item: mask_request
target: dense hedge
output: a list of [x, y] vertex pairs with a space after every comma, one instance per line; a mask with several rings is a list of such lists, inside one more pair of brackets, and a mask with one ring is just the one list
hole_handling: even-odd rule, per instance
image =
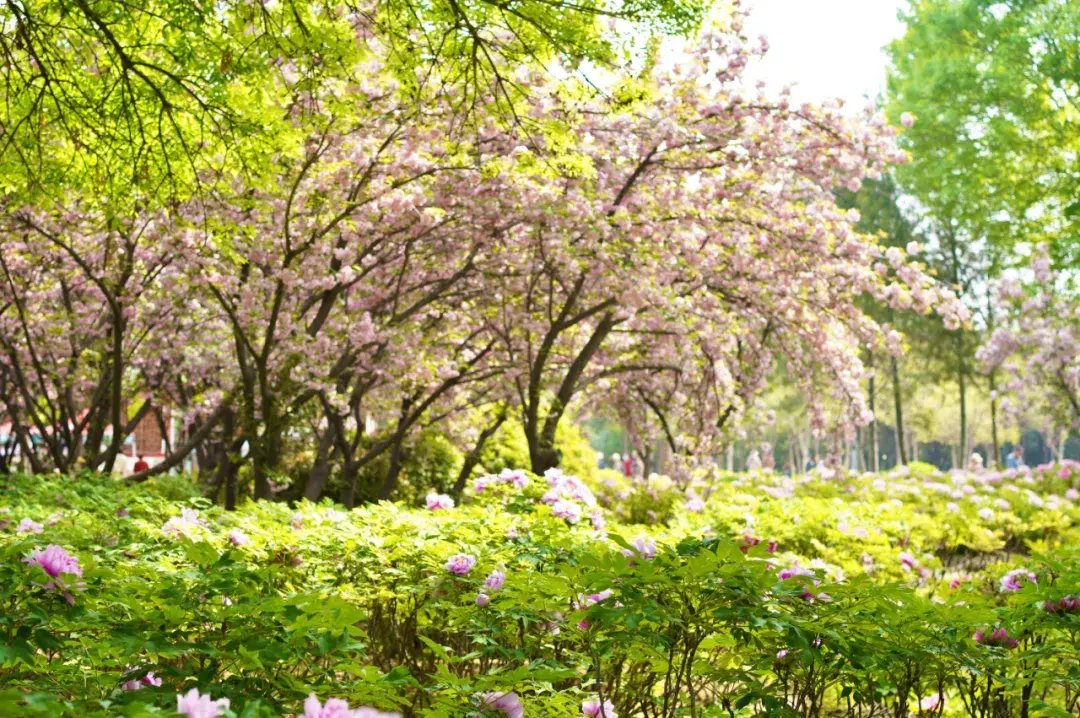
[[[0, 715], [138, 715], [170, 712], [191, 688], [230, 701], [231, 713], [250, 716], [302, 713], [309, 694], [414, 716], [520, 715], [531, 716], [577, 716], [605, 704], [621, 717], [732, 716], [1078, 715], [1080, 694], [1080, 568], [1075, 481], [1080, 466], [1052, 466], [1020, 475], [914, 472], [874, 476], [729, 476], [687, 488], [659, 479], [634, 485], [607, 474], [598, 485], [510, 472], [480, 481], [460, 507], [433, 496], [429, 508], [379, 504], [344, 513], [330, 505], [257, 503], [230, 514], [212, 506], [181, 479], [162, 479], [135, 488], [99, 477], [16, 477], [3, 486], [0, 544]], [[76, 559], [82, 575], [49, 576], [37, 563], [56, 567], [59, 548]]]

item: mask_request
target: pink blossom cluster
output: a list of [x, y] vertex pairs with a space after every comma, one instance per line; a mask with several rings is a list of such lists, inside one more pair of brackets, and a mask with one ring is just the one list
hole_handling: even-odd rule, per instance
[[200, 694], [197, 688], [192, 688], [185, 694], [177, 695], [177, 713], [188, 718], [220, 718], [229, 707], [231, 702], [228, 698], [214, 699], [208, 694]]
[[136, 691], [148, 686], [153, 687], [160, 687], [163, 681], [160, 677], [156, 677], [152, 670], [140, 678], [127, 680], [122, 685], [123, 690], [128, 691]]
[[613, 703], [606, 699], [602, 701], [598, 698], [585, 700], [582, 704], [582, 715], [586, 718], [618, 718]]
[[999, 389], [1000, 404], [1008, 416], [1019, 418], [1025, 411], [1034, 409], [1048, 415], [1057, 427], [1070, 428], [1080, 425], [1080, 404], [1077, 400], [1080, 395], [1080, 326], [1075, 322], [1080, 313], [1076, 298], [1076, 277], [1052, 270], [1048, 247], [1038, 246], [1030, 261], [1031, 282], [1024, 284], [1016, 273], [1006, 274], [996, 285], [997, 302], [1004, 310], [1005, 317], [976, 355], [986, 371], [1001, 369], [1008, 380]]
[[528, 475], [524, 470], [507, 468], [502, 470], [499, 474], [481, 476], [474, 481], [474, 491], [477, 493], [482, 493], [492, 486], [501, 485], [510, 485], [520, 490], [526, 488], [530, 482]]
[[[384, 712], [368, 707], [351, 709], [347, 701], [337, 698], [329, 698], [323, 704], [313, 692], [308, 696], [303, 705], [303, 714], [298, 714], [298, 718], [401, 718], [401, 714], [394, 712]], [[185, 694], [177, 695], [177, 713], [188, 718], [221, 718], [230, 707], [231, 701], [227, 698], [213, 699], [209, 693], [201, 694], [197, 688], [192, 688]], [[159, 681], [148, 684], [159, 686]]]
[[484, 582], [483, 587], [476, 597], [475, 602], [478, 606], [486, 606], [490, 601], [489, 592], [494, 592], [500, 590], [505, 583], [506, 577], [505, 571], [497, 570], [493, 570], [486, 578]]
[[50, 544], [44, 549], [34, 549], [29, 557], [21, 559], [30, 566], [38, 566], [48, 575], [49, 580], [40, 587], [49, 592], [59, 590], [61, 594], [70, 604], [74, 604], [74, 597], [71, 591], [75, 590], [79, 591], [84, 590], [83, 582], [65, 583], [62, 577], [66, 575], [81, 578], [83, 574], [78, 558], [69, 554], [62, 547]]
[[974, 640], [981, 645], [988, 646], [1002, 647], [1009, 649], [1015, 648], [1019, 645], [1019, 641], [1009, 635], [1007, 629], [1001, 627], [992, 630], [984, 629], [977, 631], [974, 635]]
[[519, 696], [513, 692], [488, 692], [481, 696], [481, 706], [485, 713], [501, 713], [507, 718], [524, 718], [524, 707]]
[[448, 559], [445, 565], [445, 569], [451, 573], [459, 576], [463, 576], [468, 574], [476, 564], [476, 558], [469, 554], [456, 554]]
[[601, 510], [597, 505], [595, 496], [585, 483], [575, 476], [564, 474], [558, 467], [545, 471], [545, 477], [549, 487], [540, 500], [551, 507], [553, 515], [572, 524], [577, 524], [588, 511], [594, 530], [602, 531], [606, 523]]
[[1025, 583], [1037, 584], [1037, 580], [1035, 574], [1023, 568], [1012, 570], [1006, 573], [1000, 580], [1000, 590], [1009, 592], [1022, 590]]
[[645, 535], [639, 535], [630, 542], [630, 548], [626, 548], [622, 550], [622, 555], [632, 558], [638, 558], [649, 561], [653, 560], [657, 554], [657, 546], [655, 540]]
[[250, 539], [242, 530], [237, 528], [230, 531], [227, 538], [229, 542], [238, 547], [244, 546], [250, 544]]
[[831, 596], [824, 592], [814, 592], [821, 582], [816, 578], [816, 574], [812, 570], [797, 566], [792, 566], [778, 571], [778, 577], [783, 581], [795, 579], [804, 587], [800, 595], [801, 599], [809, 603], [818, 602], [827, 603], [832, 600]]
[[428, 510], [436, 511], [437, 510], [445, 510], [453, 508], [455, 504], [453, 498], [448, 495], [433, 492], [426, 495], [426, 506]]
[[927, 696], [919, 700], [919, 709], [923, 712], [936, 712], [943, 701], [941, 694], [936, 694], [934, 695]]
[[402, 718], [400, 713], [381, 712], [373, 708], [366, 707], [354, 709], [350, 709], [347, 701], [336, 698], [328, 698], [324, 704], [319, 701], [316, 695], [312, 692], [304, 702], [304, 713], [298, 718]]
[[[744, 554], [748, 554], [750, 549], [761, 544], [761, 539], [757, 537], [748, 534], [743, 536], [741, 544], [739, 548]], [[779, 545], [777, 541], [770, 539], [767, 544], [767, 549], [768, 553], [775, 553], [778, 549]]]
[[1080, 613], [1080, 596], [1066, 596], [1056, 601], [1044, 601], [1043, 606], [1047, 612], [1055, 615], [1059, 615], [1071, 613]]
[[191, 537], [206, 527], [206, 523], [194, 509], [182, 508], [180, 516], [170, 518], [162, 527], [162, 531], [168, 535], [175, 537]]

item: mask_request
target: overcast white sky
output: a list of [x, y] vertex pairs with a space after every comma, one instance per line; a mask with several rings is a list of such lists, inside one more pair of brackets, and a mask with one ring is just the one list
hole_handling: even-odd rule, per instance
[[798, 100], [819, 102], [830, 97], [840, 97], [859, 110], [865, 105], [864, 97], [873, 98], [884, 89], [886, 57], [881, 48], [903, 32], [903, 26], [897, 19], [897, 11], [908, 4], [903, 0], [746, 0], [751, 12], [747, 30], [750, 37], [764, 35], [769, 38], [770, 49], [767, 57], [747, 74], [752, 78], [765, 80], [772, 91], [786, 84], [794, 84], [793, 97]]

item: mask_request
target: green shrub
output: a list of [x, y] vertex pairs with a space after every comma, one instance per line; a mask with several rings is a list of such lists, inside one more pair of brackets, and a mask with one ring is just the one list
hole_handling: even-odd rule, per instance
[[[0, 715], [159, 715], [191, 688], [229, 699], [236, 716], [296, 714], [309, 693], [431, 718], [475, 715], [478, 693], [512, 691], [522, 697], [528, 716], [580, 716], [581, 702], [602, 692], [621, 716], [908, 715], [944, 695], [944, 715], [1063, 715], [1076, 708], [1080, 577], [1076, 503], [1059, 490], [1072, 471], [1053, 466], [1028, 478], [913, 470], [877, 476], [802, 477], [723, 475], [714, 483], [692, 487], [706, 501], [699, 512], [673, 499], [668, 520], [643, 530], [618, 518], [634, 516], [633, 500], [602, 493], [627, 487], [605, 472], [594, 484], [608, 502], [606, 534], [594, 528], [590, 493], [577, 481], [508, 476], [469, 493], [456, 508], [432, 511], [382, 503], [344, 512], [330, 504], [259, 502], [225, 513], [177, 479], [161, 478], [139, 486], [99, 477], [16, 477], [5, 482], [0, 539]], [[64, 589], [24, 560], [51, 543], [77, 557], [83, 576], [61, 576]], [[419, 467], [447, 466], [439, 441], [417, 454]], [[132, 692], [121, 685], [151, 670], [163, 683]], [[458, 553], [473, 556], [476, 564], [459, 576], [446, 567]], [[42, 524], [40, 535], [16, 530], [24, 518]], [[494, 571], [505, 572], [505, 586], [484, 588]]]

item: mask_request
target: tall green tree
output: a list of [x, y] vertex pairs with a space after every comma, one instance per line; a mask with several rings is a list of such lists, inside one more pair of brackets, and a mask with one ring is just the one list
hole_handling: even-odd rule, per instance
[[913, 0], [902, 17], [906, 24], [905, 35], [889, 45], [888, 110], [894, 122], [911, 113], [901, 141], [913, 160], [897, 174], [903, 189], [917, 198], [943, 234], [967, 243], [983, 240], [996, 247], [1010, 247], [1019, 242], [1049, 242], [1078, 260], [1073, 241], [1080, 227], [1080, 3], [1057, 0]]
[[[881, 246], [906, 249], [925, 240], [900, 206], [900, 191], [892, 175], [885, 175], [882, 179], [866, 181], [856, 194], [846, 190], [838, 190], [838, 205], [859, 211], [858, 230], [878, 237]], [[868, 392], [874, 411], [880, 394], [887, 386], [891, 391], [891, 401], [894, 413], [898, 462], [905, 465], [909, 459], [905, 440], [904, 399], [905, 389], [901, 371], [901, 363], [893, 353], [868, 351], [866, 361], [870, 369], [870, 384]], [[864, 297], [862, 301], [864, 311], [905, 335], [906, 345], [923, 346], [927, 325], [934, 320], [914, 312], [900, 311], [870, 297]], [[873, 457], [877, 457], [877, 419], [869, 427], [869, 440]], [[886, 366], [888, 371], [884, 385], [878, 376], [877, 367]]]
[[[1013, 251], [1018, 243], [1048, 243], [1060, 260], [1074, 264], [1080, 261], [1076, 241], [1080, 225], [1080, 4], [1055, 0], [913, 0], [902, 16], [906, 24], [905, 35], [890, 45], [891, 64], [888, 81], [888, 111], [891, 118], [907, 126], [901, 140], [912, 160], [896, 172], [900, 185], [916, 202], [941, 278], [951, 283], [975, 315], [980, 330], [994, 330], [994, 308], [987, 295], [986, 283], [1017, 256]], [[959, 389], [963, 429], [967, 423], [967, 388], [974, 380], [985, 381], [990, 394], [995, 456], [999, 459], [995, 370], [981, 377], [972, 362], [977, 339], [961, 331], [942, 338], [952, 351], [937, 354], [955, 378]], [[966, 453], [966, 431], [961, 431], [961, 454]]]
[[21, 197], [66, 193], [71, 186], [91, 187], [102, 204], [121, 208], [196, 194], [209, 171], [269, 162], [282, 136], [294, 131], [297, 92], [314, 101], [354, 94], [367, 78], [352, 73], [366, 45], [356, 37], [375, 32], [388, 51], [370, 59], [391, 67], [405, 91], [415, 87], [418, 104], [424, 102], [419, 87], [426, 83], [456, 86], [463, 120], [480, 106], [500, 103], [508, 115], [516, 115], [521, 85], [517, 73], [524, 63], [538, 68], [554, 60], [569, 68], [583, 62], [606, 64], [621, 61], [624, 48], [608, 23], [618, 19], [635, 39], [657, 33], [686, 33], [696, 27], [708, 6], [706, 0], [632, 0], [618, 3], [605, 0], [438, 0], [431, 2], [396, 0], [325, 2], [318, 0], [150, 0], [134, 3], [118, 0], [7, 0], [0, 7], [0, 194]]

